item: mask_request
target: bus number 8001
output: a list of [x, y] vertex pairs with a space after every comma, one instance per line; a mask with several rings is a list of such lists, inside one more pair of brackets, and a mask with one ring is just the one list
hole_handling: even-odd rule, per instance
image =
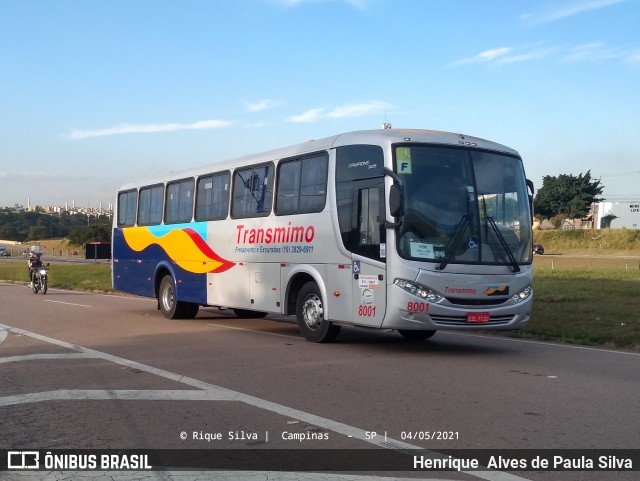
[[360, 305], [358, 311], [358, 315], [361, 317], [375, 317], [376, 313], [376, 306], [366, 305]]

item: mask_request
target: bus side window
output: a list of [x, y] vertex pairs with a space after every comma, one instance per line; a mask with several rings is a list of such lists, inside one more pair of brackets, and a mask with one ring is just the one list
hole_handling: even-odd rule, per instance
[[136, 220], [137, 202], [137, 191], [133, 190], [132, 191], [120, 192], [118, 195], [118, 202], [117, 225], [123, 227], [135, 225]]
[[266, 216], [272, 211], [271, 210], [273, 191], [273, 173], [274, 169], [273, 164], [265, 164], [244, 169], [235, 170], [234, 177], [233, 192], [231, 210], [231, 214], [233, 218]]
[[304, 213], [321, 212], [324, 208], [326, 201], [327, 178], [328, 172], [328, 155], [323, 152], [307, 157], [281, 161], [278, 167], [278, 182], [276, 192], [276, 200], [275, 211], [276, 215], [284, 215]]
[[140, 188], [138, 211], [138, 225], [156, 225], [161, 223], [163, 210], [164, 186], [161, 184]]
[[342, 240], [346, 249], [353, 253], [359, 254], [374, 259], [384, 261], [380, 254], [380, 246], [386, 242], [386, 230], [384, 224], [384, 178], [378, 178], [337, 184], [337, 192], [338, 214]]
[[193, 206], [193, 194], [194, 182], [193, 178], [187, 179], [167, 184], [165, 215], [165, 223], [169, 224], [190, 222], [192, 220]]
[[227, 171], [220, 173], [199, 177], [197, 186], [195, 220], [200, 221], [225, 219], [228, 215], [230, 183], [230, 173]]
[[380, 215], [379, 217], [380, 207], [379, 192], [377, 188], [366, 188], [359, 191], [359, 246], [370, 245], [380, 245]]

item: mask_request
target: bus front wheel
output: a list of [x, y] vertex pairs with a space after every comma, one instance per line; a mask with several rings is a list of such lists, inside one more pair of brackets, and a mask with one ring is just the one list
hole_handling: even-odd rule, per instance
[[401, 329], [397, 332], [405, 339], [411, 341], [422, 341], [430, 338], [437, 332], [434, 330], [407, 330]]
[[297, 321], [299, 328], [306, 340], [320, 343], [333, 341], [340, 331], [340, 327], [332, 323], [324, 318], [324, 311], [322, 297], [319, 288], [315, 282], [307, 282], [302, 288], [297, 299], [296, 308]]

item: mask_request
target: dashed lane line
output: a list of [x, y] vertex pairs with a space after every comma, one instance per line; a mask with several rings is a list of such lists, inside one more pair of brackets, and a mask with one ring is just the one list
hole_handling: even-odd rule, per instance
[[[393, 449], [398, 451], [413, 450], [421, 450], [435, 458], [447, 458], [443, 454], [401, 441], [389, 438], [385, 440], [367, 439], [366, 430], [362, 429], [340, 422], [239, 392], [148, 365], [45, 336], [18, 328], [0, 324], [0, 329], [28, 336], [45, 342], [77, 351], [91, 356], [162, 377], [199, 389], [225, 400], [236, 401], [313, 425], [386, 449]], [[460, 471], [471, 476], [489, 481], [526, 481], [526, 478], [498, 471]], [[27, 397], [24, 402], [29, 402]], [[4, 398], [0, 398], [1, 403]]]
[[64, 302], [62, 301], [58, 301], [47, 299], [43, 302], [48, 302], [60, 304], [73, 306], [80, 307], [85, 307], [89, 308], [94, 306], [75, 303]]

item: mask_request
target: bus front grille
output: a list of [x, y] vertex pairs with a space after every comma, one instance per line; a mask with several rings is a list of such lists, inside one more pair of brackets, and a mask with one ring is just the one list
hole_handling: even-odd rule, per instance
[[447, 297], [446, 300], [450, 303], [456, 305], [479, 306], [485, 306], [498, 305], [506, 302], [511, 298], [493, 299], [482, 299], [460, 298], [451, 298]]
[[[435, 315], [431, 315], [431, 320], [436, 324], [442, 326], [455, 326], [466, 325], [471, 326], [475, 324], [467, 322], [467, 316], [453, 316]], [[514, 315], [496, 315], [491, 317], [489, 321], [484, 323], [476, 324], [478, 327], [487, 326], [497, 326], [506, 325], [514, 319]]]

